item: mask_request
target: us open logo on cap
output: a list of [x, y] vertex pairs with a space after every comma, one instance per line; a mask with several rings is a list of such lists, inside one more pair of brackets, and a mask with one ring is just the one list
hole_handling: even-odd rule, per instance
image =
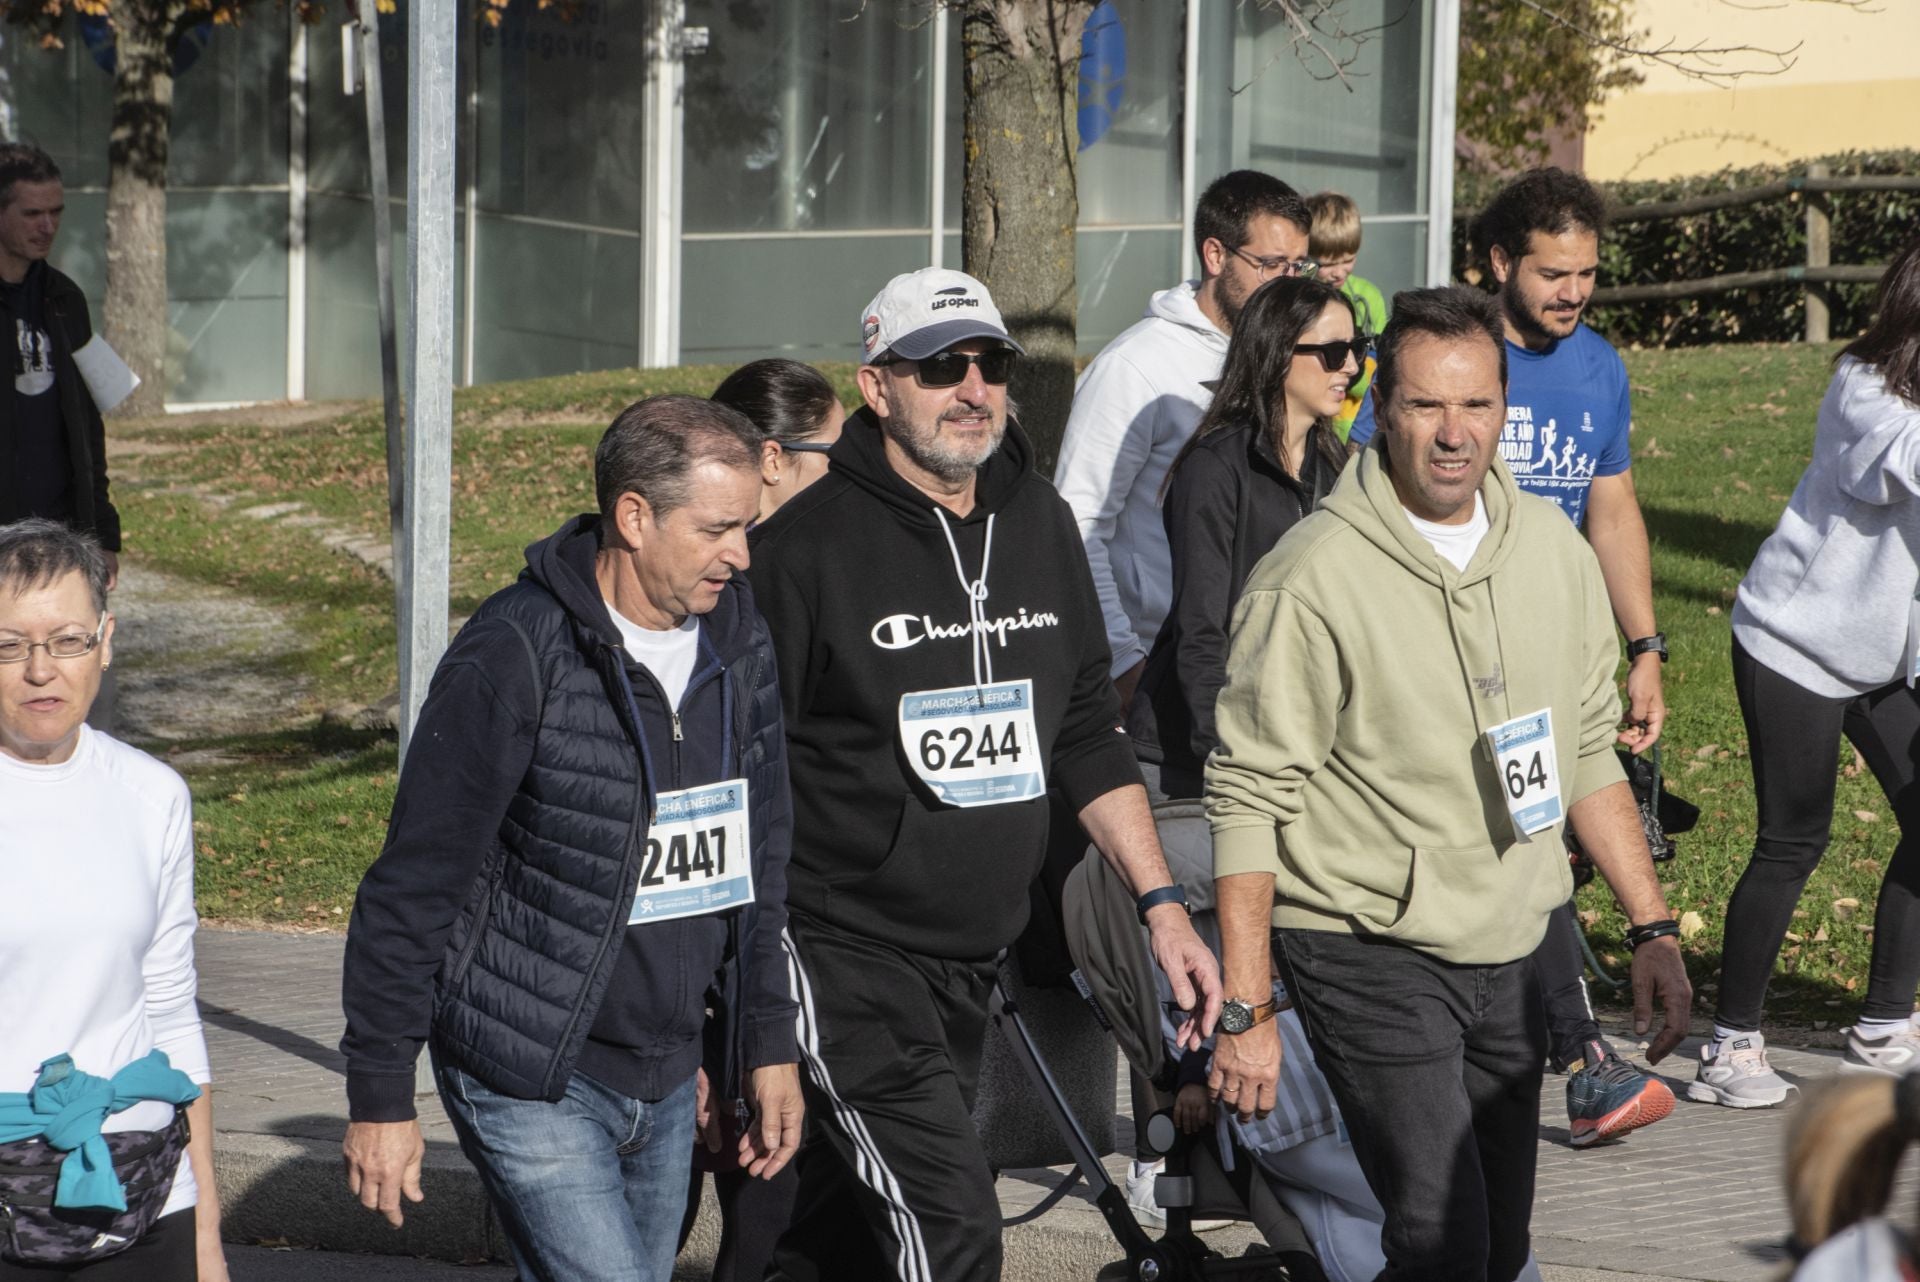
[[863, 346], [869, 354], [873, 351], [880, 332], [880, 320], [878, 316], [870, 314], [864, 318], [862, 329]]
[[929, 305], [929, 311], [937, 311], [948, 308], [962, 307], [977, 308], [982, 305], [979, 298], [971, 296], [969, 290], [963, 286], [941, 289]]

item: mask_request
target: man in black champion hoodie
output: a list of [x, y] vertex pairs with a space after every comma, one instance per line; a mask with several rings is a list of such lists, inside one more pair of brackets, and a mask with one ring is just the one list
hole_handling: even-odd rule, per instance
[[1220, 1001], [1216, 965], [1193, 931], [1164, 861], [1111, 681], [1104, 623], [1071, 511], [1032, 467], [1031, 444], [1009, 419], [1005, 382], [1018, 351], [981, 283], [957, 271], [927, 269], [894, 278], [864, 313], [859, 381], [865, 402], [830, 453], [830, 473], [754, 531], [751, 577], [778, 654], [795, 805], [788, 943], [813, 1125], [799, 1160], [799, 1200], [769, 1277], [793, 1280], [897, 1277], [903, 1282], [998, 1279], [1001, 1261], [998, 1200], [971, 1117], [996, 957], [1021, 931], [1047, 839], [1049, 783], [1071, 800], [1092, 840], [1137, 891], [1157, 956], [1193, 1019], [1191, 1039], [1210, 1029]]
[[402, 1195], [418, 1202], [422, 1140], [413, 1109], [414, 1058], [430, 1042], [442, 1097], [463, 1149], [481, 1174], [523, 1278], [669, 1278], [688, 1186], [695, 1119], [752, 1107], [738, 1160], [751, 1174], [771, 1179], [799, 1146], [802, 1107], [782, 930], [791, 814], [775, 664], [769, 638], [744, 579], [746, 527], [758, 510], [760, 434], [738, 412], [699, 398], [661, 395], [624, 410], [595, 450], [599, 515], [578, 517], [527, 551], [527, 570], [476, 610], [439, 663], [405, 760], [384, 849], [361, 884], [350, 925], [342, 980], [350, 1122], [344, 1148], [350, 1191], [399, 1226]]

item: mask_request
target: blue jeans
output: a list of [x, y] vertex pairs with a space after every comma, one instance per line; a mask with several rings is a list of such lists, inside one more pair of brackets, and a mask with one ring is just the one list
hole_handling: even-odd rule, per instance
[[630, 1099], [577, 1072], [560, 1101], [525, 1100], [498, 1094], [455, 1067], [444, 1066], [437, 1072], [440, 1094], [466, 1156], [477, 1169], [507, 1237], [522, 1282], [667, 1282], [671, 1278], [688, 1187], [694, 1138], [695, 1080], [692, 1076], [658, 1103]]

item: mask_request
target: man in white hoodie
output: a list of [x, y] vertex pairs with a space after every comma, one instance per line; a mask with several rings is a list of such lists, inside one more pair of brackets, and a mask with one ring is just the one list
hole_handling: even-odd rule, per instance
[[1080, 378], [1054, 472], [1054, 484], [1075, 515], [1089, 558], [1112, 653], [1112, 673], [1124, 708], [1135, 692], [1149, 651], [1171, 604], [1173, 570], [1158, 497], [1168, 469], [1206, 410], [1222, 368], [1233, 324], [1249, 296], [1264, 282], [1284, 275], [1311, 275], [1317, 266], [1307, 256], [1310, 213], [1295, 189], [1266, 173], [1238, 169], [1209, 184], [1196, 209], [1193, 234], [1203, 276], [1154, 293], [1144, 317], [1105, 347]]

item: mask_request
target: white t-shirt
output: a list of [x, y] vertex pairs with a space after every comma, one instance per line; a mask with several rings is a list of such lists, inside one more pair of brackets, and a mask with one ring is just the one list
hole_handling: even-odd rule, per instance
[[[36, 766], [0, 753], [0, 874], [9, 891], [0, 902], [0, 1092], [27, 1092], [35, 1082], [41, 1063], [65, 1051], [82, 1071], [106, 1078], [156, 1047], [197, 1084], [211, 1079], [196, 997], [193, 832], [189, 791], [177, 773], [146, 754], [83, 726], [74, 753], [65, 763]], [[173, 1105], [149, 1100], [107, 1117], [104, 1130], [158, 1130], [171, 1124]], [[162, 1214], [194, 1206], [198, 1194], [189, 1163], [183, 1157]]]
[[606, 602], [608, 613], [619, 631], [628, 654], [651, 673], [662, 688], [671, 707], [677, 710], [696, 665], [698, 654], [698, 616], [688, 615], [678, 627], [664, 630], [653, 630], [642, 627], [620, 613], [611, 602]]
[[1426, 520], [1403, 508], [1414, 529], [1427, 539], [1439, 556], [1453, 565], [1459, 571], [1464, 572], [1491, 526], [1480, 493], [1475, 492], [1473, 514], [1466, 523], [1444, 524]]

